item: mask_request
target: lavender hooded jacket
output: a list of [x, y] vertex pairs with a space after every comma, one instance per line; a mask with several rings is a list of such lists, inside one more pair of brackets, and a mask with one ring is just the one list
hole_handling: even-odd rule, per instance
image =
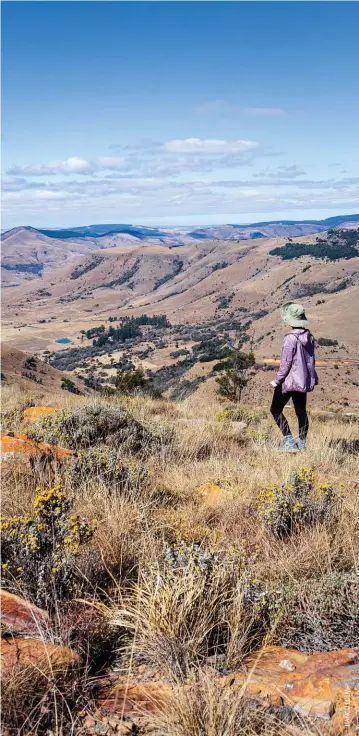
[[278, 384], [282, 386], [282, 392], [285, 393], [293, 391], [306, 392], [312, 391], [318, 383], [318, 377], [315, 368], [315, 362], [314, 339], [310, 332], [301, 328], [293, 328], [284, 338], [280, 366], [275, 381]]

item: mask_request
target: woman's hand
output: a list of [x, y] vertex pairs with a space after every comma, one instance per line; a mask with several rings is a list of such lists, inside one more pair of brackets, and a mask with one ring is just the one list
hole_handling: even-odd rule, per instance
[[276, 388], [278, 384], [274, 381], [274, 380], [270, 382], [270, 385], [274, 388]]

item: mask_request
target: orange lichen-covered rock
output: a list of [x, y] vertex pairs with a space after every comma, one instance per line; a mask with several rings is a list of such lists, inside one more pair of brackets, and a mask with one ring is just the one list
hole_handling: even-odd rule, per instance
[[10, 638], [1, 640], [1, 676], [6, 677], [11, 676], [14, 670], [20, 667], [28, 668], [33, 667], [37, 674], [43, 674], [52, 678], [62, 674], [70, 667], [80, 663], [80, 659], [79, 655], [69, 648], [48, 643], [40, 639]]
[[30, 462], [30, 459], [39, 459], [46, 458], [50, 459], [63, 460], [72, 456], [72, 451], [59, 446], [41, 442], [38, 443], [30, 439], [25, 435], [20, 433], [13, 436], [3, 433], [1, 436], [1, 451], [2, 459], [4, 462], [13, 460], [27, 464]]
[[39, 419], [45, 416], [48, 416], [54, 413], [58, 412], [58, 410], [52, 407], [38, 406], [32, 407], [26, 409], [24, 413], [24, 423], [30, 423], [35, 422]]
[[0, 590], [0, 615], [1, 623], [10, 628], [18, 631], [35, 632], [39, 632], [49, 624], [49, 617], [46, 611], [41, 609], [20, 597], [5, 590]]
[[207, 506], [215, 506], [222, 503], [225, 499], [229, 497], [228, 492], [219, 485], [215, 484], [208, 483], [200, 486], [198, 492], [203, 502]]

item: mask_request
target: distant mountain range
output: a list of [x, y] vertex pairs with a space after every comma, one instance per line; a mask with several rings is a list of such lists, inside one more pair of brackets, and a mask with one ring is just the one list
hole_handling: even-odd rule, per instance
[[162, 227], [136, 226], [129, 224], [97, 224], [73, 228], [43, 229], [26, 226], [17, 227], [2, 233], [2, 277], [4, 286], [16, 286], [20, 283], [41, 276], [46, 270], [63, 267], [71, 260], [90, 254], [90, 252], [116, 248], [163, 246], [169, 249], [202, 241], [244, 241], [271, 238], [288, 238], [308, 236], [338, 227], [346, 229], [359, 228], [359, 214], [332, 217], [319, 221], [303, 220], [305, 221], [285, 220], [252, 223], [244, 225], [238, 224], [216, 225], [198, 228], [188, 227]]
[[[69, 239], [98, 238], [110, 235], [121, 234], [129, 235], [140, 240], [151, 239], [155, 238], [165, 242], [172, 238], [178, 244], [178, 239], [190, 240], [215, 239], [255, 239], [259, 237], [277, 237], [286, 236], [291, 237], [323, 231], [333, 227], [342, 227], [359, 225], [359, 214], [332, 217], [322, 220], [283, 220], [259, 222], [244, 225], [240, 224], [217, 225], [198, 228], [191, 226], [157, 228], [145, 226], [136, 226], [124, 223], [112, 224], [98, 224], [69, 228], [46, 229], [23, 226], [28, 231], [39, 232], [48, 237], [62, 240]], [[11, 233], [18, 228], [3, 232], [3, 237]]]

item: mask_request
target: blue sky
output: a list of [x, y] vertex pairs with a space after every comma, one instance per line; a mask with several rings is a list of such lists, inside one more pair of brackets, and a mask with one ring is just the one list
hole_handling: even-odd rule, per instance
[[266, 219], [318, 218], [359, 211], [357, 42], [359, 3], [351, 2], [38, 2], [6, 2], [2, 4], [3, 63], [3, 228], [24, 224], [53, 227], [105, 222], [124, 222], [178, 225], [252, 221]]

